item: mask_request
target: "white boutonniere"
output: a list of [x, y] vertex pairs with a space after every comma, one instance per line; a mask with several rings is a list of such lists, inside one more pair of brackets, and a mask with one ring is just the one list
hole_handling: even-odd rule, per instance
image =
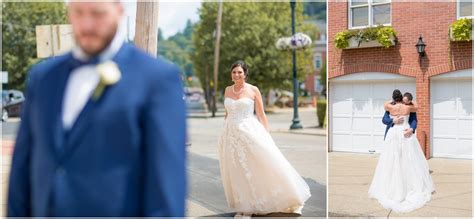
[[93, 93], [92, 97], [94, 101], [97, 101], [101, 96], [104, 90], [107, 86], [110, 86], [115, 84], [119, 81], [121, 77], [121, 73], [116, 63], [112, 61], [108, 61], [97, 65], [96, 69], [100, 79], [98, 84]]

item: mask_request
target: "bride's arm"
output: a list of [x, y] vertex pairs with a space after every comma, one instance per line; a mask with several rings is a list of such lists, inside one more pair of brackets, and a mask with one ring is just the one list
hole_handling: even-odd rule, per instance
[[392, 101], [387, 101], [384, 103], [384, 107], [385, 111], [390, 111], [390, 106]]
[[262, 97], [260, 92], [258, 88], [254, 86], [252, 88], [255, 94], [255, 109], [257, 117], [260, 123], [264, 126], [267, 131], [269, 131], [268, 122], [264, 111], [264, 107]]
[[415, 101], [411, 101], [412, 105], [408, 105], [410, 106], [410, 112], [416, 112], [418, 109], [419, 108], [417, 103]]
[[[224, 92], [224, 98], [229, 97], [227, 96], [228, 90], [229, 86], [228, 88], [227, 86]], [[226, 121], [228, 114], [228, 113], [226, 109], [225, 108], [224, 106], [225, 112], [224, 118]]]

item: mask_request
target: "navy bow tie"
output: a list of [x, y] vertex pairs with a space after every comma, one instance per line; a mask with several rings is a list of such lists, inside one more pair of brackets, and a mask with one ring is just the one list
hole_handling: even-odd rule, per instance
[[73, 69], [88, 65], [97, 65], [100, 61], [99, 56], [93, 56], [93, 57], [89, 59], [86, 61], [80, 60], [74, 57], [71, 57], [71, 62]]

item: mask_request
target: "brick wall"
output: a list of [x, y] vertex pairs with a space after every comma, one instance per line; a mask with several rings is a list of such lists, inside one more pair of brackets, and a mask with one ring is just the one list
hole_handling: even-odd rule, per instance
[[[328, 2], [328, 79], [357, 72], [385, 72], [399, 74], [416, 78], [416, 98], [421, 107], [418, 112], [418, 137], [421, 143], [427, 141], [422, 146], [428, 158], [430, 154], [430, 113], [430, 96], [429, 92], [431, 76], [462, 69], [472, 68], [472, 42], [450, 42], [448, 36], [450, 24], [456, 20], [456, 2], [392, 2], [392, 26], [397, 33], [397, 45], [387, 49], [381, 48], [368, 48], [345, 50], [335, 48], [333, 40], [336, 34], [348, 28], [348, 2]], [[426, 46], [426, 56], [420, 61], [415, 46], [421, 33]]]

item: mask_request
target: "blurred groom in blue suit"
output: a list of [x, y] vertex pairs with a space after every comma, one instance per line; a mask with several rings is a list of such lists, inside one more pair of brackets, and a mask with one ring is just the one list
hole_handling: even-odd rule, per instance
[[184, 216], [186, 191], [185, 154], [186, 125], [183, 92], [178, 68], [164, 60], [153, 58], [131, 45], [124, 43], [124, 39], [117, 29], [124, 10], [120, 2], [95, 3], [70, 1], [68, 5], [68, 15], [77, 45], [70, 53], [43, 61], [32, 68], [28, 75], [26, 97], [14, 151], [9, 182], [7, 216]]

